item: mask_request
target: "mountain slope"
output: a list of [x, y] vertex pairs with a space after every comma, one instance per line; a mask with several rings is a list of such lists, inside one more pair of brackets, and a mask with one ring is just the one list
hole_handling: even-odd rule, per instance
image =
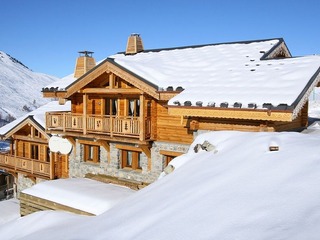
[[41, 89], [52, 82], [58, 80], [58, 78], [44, 74], [34, 72], [20, 62], [16, 59], [5, 53], [0, 51], [0, 87], [1, 91], [0, 104], [0, 127], [2, 122], [7, 122], [19, 117], [32, 110], [48, 102], [49, 100], [42, 97]]

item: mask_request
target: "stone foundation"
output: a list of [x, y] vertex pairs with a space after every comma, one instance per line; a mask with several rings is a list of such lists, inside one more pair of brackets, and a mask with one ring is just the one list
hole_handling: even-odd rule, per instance
[[160, 150], [165, 150], [169, 151], [185, 153], [188, 151], [189, 145], [164, 142], [154, 142], [151, 149], [151, 163], [150, 170], [148, 170], [148, 157], [142, 152], [140, 162], [141, 160], [142, 169], [136, 170], [132, 170], [127, 168], [121, 169], [121, 160], [120, 151], [114, 143], [110, 143], [110, 158], [108, 161], [108, 153], [104, 147], [100, 147], [100, 163], [92, 163], [83, 161], [83, 152], [82, 145], [77, 142], [76, 147], [72, 152], [69, 157], [69, 177], [85, 177], [86, 174], [105, 175], [115, 177], [120, 179], [124, 179], [141, 182], [150, 183], [154, 182], [159, 176], [165, 167], [165, 157], [160, 154]]

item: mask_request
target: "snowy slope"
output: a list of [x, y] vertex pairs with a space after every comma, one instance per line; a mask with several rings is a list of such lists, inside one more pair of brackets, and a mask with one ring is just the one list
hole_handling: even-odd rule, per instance
[[34, 72], [28, 68], [20, 62], [14, 58], [5, 53], [0, 51], [0, 87], [1, 91], [0, 104], [0, 119], [8, 120], [12, 120], [11, 117], [17, 118], [38, 107], [48, 102], [49, 100], [42, 97], [41, 89], [46, 85], [54, 81], [58, 81], [58, 78], [44, 74]]
[[[217, 239], [221, 240], [228, 239], [248, 240], [275, 239], [307, 240], [319, 239], [320, 209], [320, 147], [320, 140], [319, 135], [311, 135], [291, 132], [273, 133], [253, 133], [220, 131], [199, 135], [185, 157], [188, 161], [172, 173], [132, 195], [108, 211], [96, 217], [82, 217], [64, 213], [52, 212], [40, 212], [0, 226], [1, 237], [8, 239], [135, 239], [141, 240], [148, 239]], [[215, 145], [217, 153], [200, 150], [197, 154], [193, 150], [193, 146], [198, 143], [202, 143], [206, 140]], [[269, 144], [275, 144], [279, 145], [279, 151], [273, 152], [269, 151]]]

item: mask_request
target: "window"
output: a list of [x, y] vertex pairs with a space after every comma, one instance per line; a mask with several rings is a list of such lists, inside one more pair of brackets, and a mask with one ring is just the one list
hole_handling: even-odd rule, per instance
[[177, 152], [164, 150], [160, 150], [160, 154], [163, 155], [164, 161], [163, 163], [165, 168], [169, 163], [171, 161], [176, 157], [181, 155], [184, 153], [180, 152]]
[[39, 146], [37, 145], [31, 144], [31, 159], [39, 159]]
[[36, 129], [34, 129], [34, 136], [37, 137], [41, 137], [40, 132]]
[[131, 99], [129, 100], [128, 101], [128, 116], [139, 117], [140, 113], [140, 100], [136, 99]]
[[93, 145], [89, 145], [85, 144], [84, 146], [83, 144], [83, 161], [96, 163], [100, 162], [100, 147], [98, 146]]
[[118, 109], [118, 103], [117, 99], [112, 99], [106, 98], [105, 101], [105, 111], [104, 109], [105, 115], [117, 115]]
[[47, 147], [45, 147], [46, 155], [46, 161], [49, 162], [50, 162], [50, 149]]
[[169, 162], [175, 158], [175, 156], [164, 156], [164, 160], [166, 160], [164, 162], [165, 166], [168, 166]]
[[121, 150], [121, 156], [122, 168], [130, 168], [134, 170], [141, 169], [142, 169], [141, 160], [141, 152], [132, 151], [126, 150]]

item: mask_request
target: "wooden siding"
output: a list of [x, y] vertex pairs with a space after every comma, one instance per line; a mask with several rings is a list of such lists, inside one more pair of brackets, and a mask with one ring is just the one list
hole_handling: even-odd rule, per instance
[[222, 109], [224, 108], [197, 107], [187, 107], [173, 106], [169, 106], [169, 115], [179, 116], [202, 117], [220, 118], [231, 119], [243, 119], [253, 121], [257, 120], [272, 121], [285, 121], [289, 122], [292, 121], [292, 111], [268, 110], [256, 109], [252, 110], [246, 109], [228, 108]]
[[170, 116], [168, 113], [168, 109], [162, 105], [161, 104], [157, 104], [157, 135], [156, 140], [161, 141], [175, 142], [178, 143], [191, 144], [193, 140], [193, 132], [188, 130], [189, 129], [184, 126], [182, 126], [181, 121], [181, 117], [174, 116]]

